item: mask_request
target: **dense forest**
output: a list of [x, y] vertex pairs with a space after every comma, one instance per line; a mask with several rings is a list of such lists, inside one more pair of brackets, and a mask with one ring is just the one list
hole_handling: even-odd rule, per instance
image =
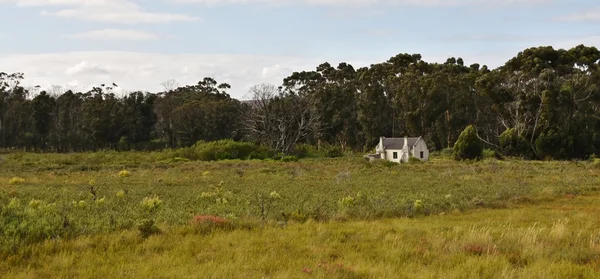
[[492, 70], [478, 64], [465, 65], [462, 59], [450, 58], [444, 63], [428, 63], [418, 54], [400, 54], [384, 62], [357, 69], [344, 62], [335, 67], [325, 62], [312, 71], [296, 72], [285, 78], [280, 86], [265, 84], [255, 85], [250, 91], [253, 100], [239, 102], [227, 93], [231, 86], [206, 77], [196, 84], [169, 89], [159, 93], [135, 92], [120, 97], [113, 93], [115, 84], [96, 87], [89, 92], [33, 93], [21, 85], [24, 78], [22, 73], [0, 73], [0, 148], [48, 152], [92, 151], [105, 149], [126, 150], [151, 150], [190, 146], [199, 141], [230, 139], [256, 142], [283, 153], [292, 153], [297, 144], [336, 145], [345, 150], [363, 151], [374, 147], [379, 137], [423, 136], [432, 150], [451, 148], [464, 128], [472, 124], [476, 129], [477, 136], [486, 146], [504, 155], [535, 159], [581, 159], [600, 155], [600, 53], [597, 48], [580, 45], [569, 50], [555, 49], [549, 46], [530, 48], [519, 53], [500, 67]]

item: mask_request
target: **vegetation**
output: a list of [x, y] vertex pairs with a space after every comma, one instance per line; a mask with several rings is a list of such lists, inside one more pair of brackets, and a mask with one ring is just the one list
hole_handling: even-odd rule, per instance
[[483, 155], [483, 146], [481, 142], [477, 136], [477, 132], [474, 126], [470, 125], [461, 133], [457, 141], [454, 146], [454, 155], [457, 160], [474, 159], [481, 159]]
[[[250, 92], [253, 99], [241, 102], [228, 96], [229, 84], [220, 84], [212, 78], [205, 78], [196, 84], [175, 88], [167, 86], [162, 93], [133, 92], [125, 96], [112, 94], [115, 85], [102, 85], [88, 92], [38, 92], [21, 87], [23, 73], [0, 74], [0, 148], [14, 148], [39, 151], [156, 150], [171, 148], [191, 147], [199, 141], [207, 142], [225, 139], [242, 140], [264, 146], [278, 154], [292, 155], [298, 145], [337, 146], [342, 152], [371, 150], [380, 136], [395, 137], [408, 135], [423, 136], [431, 150], [451, 149], [466, 126], [473, 125], [486, 146], [500, 154], [531, 159], [588, 159], [591, 155], [600, 156], [600, 95], [598, 85], [600, 81], [600, 50], [580, 45], [567, 50], [543, 46], [526, 49], [495, 70], [477, 64], [465, 65], [461, 58], [450, 58], [443, 64], [424, 62], [419, 54], [399, 54], [384, 62], [357, 69], [344, 62], [335, 67], [325, 62], [311, 71], [295, 72], [283, 80], [282, 86], [264, 84], [256, 85]], [[230, 158], [237, 155], [225, 152], [222, 156]]]
[[[356, 157], [291, 160], [224, 160], [215, 162], [166, 160], [164, 152], [99, 152], [93, 153], [59, 154], [5, 153], [0, 178], [0, 272], [11, 277], [54, 277], [61, 276], [108, 277], [123, 276], [133, 277], [189, 276], [191, 270], [220, 277], [265, 277], [282, 278], [310, 276], [341, 278], [364, 278], [419, 275], [425, 277], [443, 274], [450, 278], [504, 276], [514, 278], [546, 278], [550, 275], [562, 278], [595, 278], [599, 271], [600, 248], [596, 215], [600, 173], [596, 161], [568, 162], [546, 162], [486, 159], [475, 162], [455, 162], [449, 157], [434, 157], [431, 162], [410, 164], [367, 163]], [[19, 183], [10, 183], [16, 177], [21, 178]]]

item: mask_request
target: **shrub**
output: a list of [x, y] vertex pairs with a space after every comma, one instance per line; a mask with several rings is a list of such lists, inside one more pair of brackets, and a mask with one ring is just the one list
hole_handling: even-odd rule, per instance
[[25, 183], [25, 179], [20, 177], [14, 177], [10, 179], [9, 182], [10, 185], [14, 185], [21, 184]]
[[409, 157], [408, 163], [409, 162], [411, 164], [417, 164], [422, 163], [424, 162], [419, 159], [415, 157]]
[[319, 155], [317, 151], [315, 146], [307, 144], [300, 144], [296, 146], [295, 145], [294, 154], [294, 155], [298, 157], [299, 158], [312, 158], [319, 157]]
[[238, 142], [231, 140], [218, 140], [220, 141], [206, 142], [199, 141], [191, 148], [194, 152], [194, 156], [189, 156], [185, 157], [192, 160], [196, 159], [204, 161], [209, 161], [233, 159], [263, 159], [267, 157], [267, 150], [266, 148], [250, 142]]
[[266, 158], [266, 154], [262, 153], [263, 152], [252, 151], [248, 156], [248, 158], [246, 159], [253, 160], [264, 160]]
[[298, 160], [296, 156], [291, 155], [289, 156], [284, 156], [280, 159], [284, 162], [296, 162]]
[[146, 238], [154, 234], [157, 234], [161, 232], [155, 224], [154, 220], [150, 219], [144, 219], [140, 223], [139, 222], [137, 227], [143, 238]]
[[484, 149], [482, 152], [482, 158], [496, 158], [496, 152], [494, 150], [488, 149]]
[[521, 156], [527, 158], [532, 158], [533, 156], [531, 149], [528, 144], [526, 140], [521, 136], [519, 136], [515, 131], [513, 127], [504, 131], [499, 137], [500, 147], [505, 155], [512, 156]]
[[175, 157], [173, 160], [173, 162], [189, 162], [190, 160], [186, 158], [179, 157]]
[[338, 146], [330, 145], [326, 145], [322, 147], [322, 152], [323, 152], [325, 157], [329, 158], [333, 158], [342, 157], [343, 155], [343, 153], [340, 147]]
[[460, 135], [457, 141], [454, 146], [454, 156], [456, 160], [475, 159], [482, 159], [483, 146], [476, 133], [476, 129], [473, 125], [469, 125]]
[[203, 224], [207, 224], [205, 223], [211, 224], [217, 226], [223, 226], [228, 224], [230, 222], [226, 219], [221, 217], [209, 215], [195, 215], [193, 219], [192, 224], [196, 225]]
[[143, 208], [149, 211], [154, 211], [158, 209], [162, 204], [162, 200], [157, 196], [153, 197], [145, 197], [140, 204]]
[[452, 157], [454, 152], [455, 151], [451, 148], [445, 148], [440, 151], [440, 155], [444, 157]]
[[197, 233], [209, 233], [217, 229], [229, 229], [233, 228], [232, 223], [228, 220], [224, 218], [216, 216], [210, 215], [195, 215], [191, 222], [193, 227]]
[[378, 160], [371, 162], [367, 162], [367, 164], [375, 166], [381, 166], [391, 168], [400, 166], [399, 165], [399, 163], [394, 162], [386, 160]]
[[121, 170], [123, 171], [120, 171], [118, 175], [120, 176], [118, 177], [128, 177], [130, 176], [130, 172], [126, 170]]

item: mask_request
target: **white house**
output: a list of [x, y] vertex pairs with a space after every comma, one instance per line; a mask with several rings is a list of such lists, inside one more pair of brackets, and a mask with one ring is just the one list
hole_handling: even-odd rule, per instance
[[429, 157], [429, 151], [425, 142], [421, 137], [388, 138], [380, 137], [380, 141], [376, 147], [376, 153], [367, 155], [364, 157], [374, 160], [381, 159], [399, 163], [405, 163], [409, 161], [409, 157], [414, 157], [419, 159], [422, 161], [428, 161]]

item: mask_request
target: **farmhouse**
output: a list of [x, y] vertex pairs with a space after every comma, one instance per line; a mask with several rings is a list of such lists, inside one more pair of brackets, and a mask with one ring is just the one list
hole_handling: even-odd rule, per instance
[[364, 156], [371, 161], [380, 159], [400, 163], [404, 163], [408, 162], [410, 157], [414, 157], [423, 161], [427, 161], [429, 158], [429, 151], [425, 142], [421, 137], [388, 138], [380, 137], [380, 140], [376, 148], [376, 153]]

